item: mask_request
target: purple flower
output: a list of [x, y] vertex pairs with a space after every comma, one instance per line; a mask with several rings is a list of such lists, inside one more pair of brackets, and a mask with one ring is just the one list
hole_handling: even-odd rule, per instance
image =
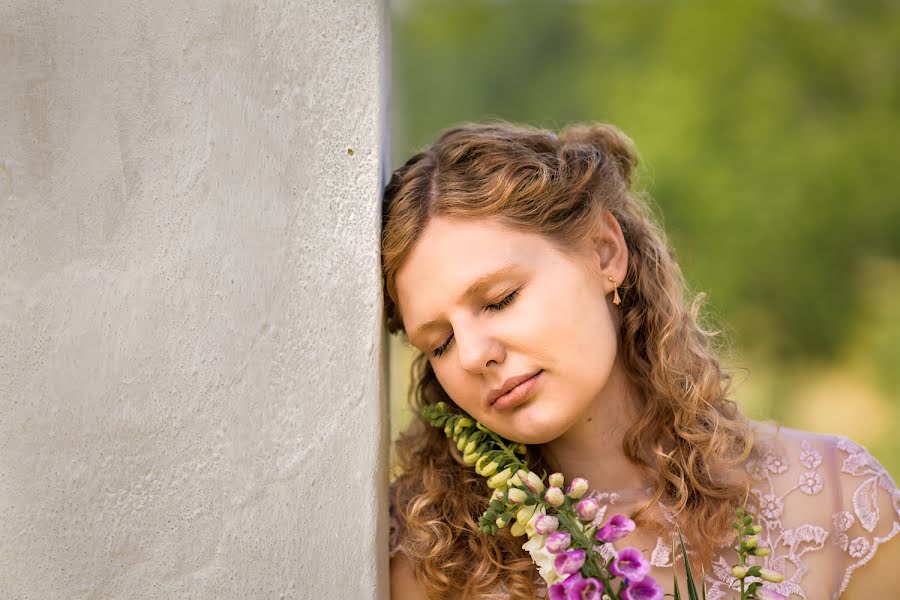
[[595, 538], [602, 542], [613, 542], [625, 537], [630, 533], [635, 530], [635, 523], [625, 515], [621, 514], [616, 514], [610, 518], [610, 520], [597, 531]]
[[641, 580], [649, 573], [650, 567], [649, 563], [637, 548], [628, 547], [620, 551], [617, 558], [610, 564], [610, 570], [615, 576], [625, 578], [632, 582], [636, 582]]
[[586, 559], [586, 552], [582, 549], [578, 549], [565, 552], [556, 556], [554, 565], [556, 572], [560, 575], [570, 575], [579, 571]]
[[550, 600], [601, 600], [603, 589], [602, 583], [594, 578], [584, 579], [580, 573], [575, 572], [562, 582], [555, 584], [550, 587]]
[[631, 583], [623, 590], [621, 600], [662, 600], [664, 596], [661, 588], [652, 577], [648, 576], [637, 582]]
[[567, 550], [571, 543], [571, 537], [569, 533], [565, 532], [556, 532], [548, 537], [545, 542], [545, 547], [548, 552], [552, 554], [559, 554]]
[[571, 481], [567, 491], [567, 495], [574, 499], [580, 498], [588, 490], [588, 481], [583, 478], [576, 477]]
[[587, 578], [575, 583], [572, 587], [568, 600], [601, 600], [602, 594], [604, 589], [601, 582], [595, 578]]
[[558, 518], [550, 515], [540, 515], [537, 519], [534, 526], [537, 533], [543, 535], [548, 535], [552, 534], [558, 530], [559, 526]]
[[755, 597], [759, 600], [786, 600], [787, 597], [777, 592], [770, 589], [764, 588], [758, 588], [755, 592]]
[[599, 503], [595, 498], [589, 497], [579, 501], [576, 506], [576, 511], [580, 520], [589, 523], [595, 518], [600, 507]]
[[549, 591], [549, 596], [550, 600], [567, 600], [566, 595], [567, 597], [566, 591], [564, 588], [564, 583], [557, 583], [550, 586]]
[[544, 495], [544, 499], [550, 504], [555, 507], [561, 506], [565, 501], [565, 497], [562, 491], [559, 487], [549, 487]]
[[562, 582], [554, 584], [549, 588], [549, 594], [550, 600], [569, 600], [572, 587], [582, 581], [584, 581], [580, 573], [574, 573]]

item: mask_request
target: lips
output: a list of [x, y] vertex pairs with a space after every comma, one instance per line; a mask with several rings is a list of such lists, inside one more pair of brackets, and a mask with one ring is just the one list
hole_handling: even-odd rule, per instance
[[503, 396], [515, 388], [522, 383], [528, 380], [542, 372], [541, 370], [532, 373], [524, 374], [509, 378], [498, 388], [496, 388], [490, 391], [486, 399], [488, 405], [493, 406], [499, 398]]

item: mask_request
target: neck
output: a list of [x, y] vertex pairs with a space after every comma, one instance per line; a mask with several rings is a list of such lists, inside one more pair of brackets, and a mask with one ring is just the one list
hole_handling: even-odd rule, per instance
[[617, 357], [606, 386], [576, 423], [561, 436], [543, 445], [540, 450], [552, 470], [562, 472], [568, 482], [572, 477], [583, 477], [589, 481], [591, 489], [612, 492], [619, 492], [625, 497], [632, 496], [640, 490], [654, 484], [640, 470], [625, 457], [622, 446], [625, 432], [636, 421], [638, 410], [638, 394], [626, 375], [624, 367]]

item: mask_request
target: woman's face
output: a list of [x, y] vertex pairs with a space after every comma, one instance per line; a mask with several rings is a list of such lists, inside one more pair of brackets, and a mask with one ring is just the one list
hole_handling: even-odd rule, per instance
[[[617, 349], [617, 335], [607, 294], [613, 289], [607, 275], [621, 282], [627, 260], [624, 242], [614, 217], [605, 218], [608, 241], [585, 244], [585, 252], [576, 256], [558, 249], [540, 234], [519, 232], [495, 220], [432, 219], [396, 275], [398, 303], [409, 340], [428, 356], [434, 371], [445, 391], [462, 409], [505, 438], [530, 444], [546, 443], [566, 432], [602, 393], [614, 366]], [[508, 394], [495, 398], [512, 378], [529, 379]]]

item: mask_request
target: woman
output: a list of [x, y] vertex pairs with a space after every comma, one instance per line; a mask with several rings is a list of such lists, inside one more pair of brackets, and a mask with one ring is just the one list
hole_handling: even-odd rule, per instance
[[[640, 197], [629, 189], [638, 160], [630, 138], [608, 124], [569, 128], [558, 133], [503, 123], [454, 127], [395, 172], [386, 190], [382, 244], [386, 311], [390, 332], [402, 331], [422, 353], [416, 361], [414, 410], [443, 400], [508, 439], [526, 444], [532, 467], [587, 478], [610, 511], [630, 514], [639, 528], [626, 542], [652, 558], [652, 576], [672, 592], [671, 531], [679, 525], [696, 571], [705, 570], [710, 598], [735, 598], [728, 569], [736, 562], [731, 524], [736, 506], [745, 506], [756, 515], [763, 529], [759, 539], [773, 549], [764, 564], [785, 574], [784, 582], [770, 586], [791, 598], [866, 597], [873, 586], [897, 582], [900, 541], [887, 542], [900, 530], [900, 493], [890, 476], [867, 451], [845, 438], [791, 430], [746, 420], [728, 397], [731, 379], [718, 362], [710, 333], [698, 324], [698, 302], [685, 302], [685, 284], [663, 234]], [[520, 539], [502, 528], [496, 537], [479, 534], [477, 520], [490, 498], [483, 479], [467, 466], [445, 434], [416, 419], [397, 444], [401, 476], [392, 484], [392, 598], [533, 598], [546, 592]]]

